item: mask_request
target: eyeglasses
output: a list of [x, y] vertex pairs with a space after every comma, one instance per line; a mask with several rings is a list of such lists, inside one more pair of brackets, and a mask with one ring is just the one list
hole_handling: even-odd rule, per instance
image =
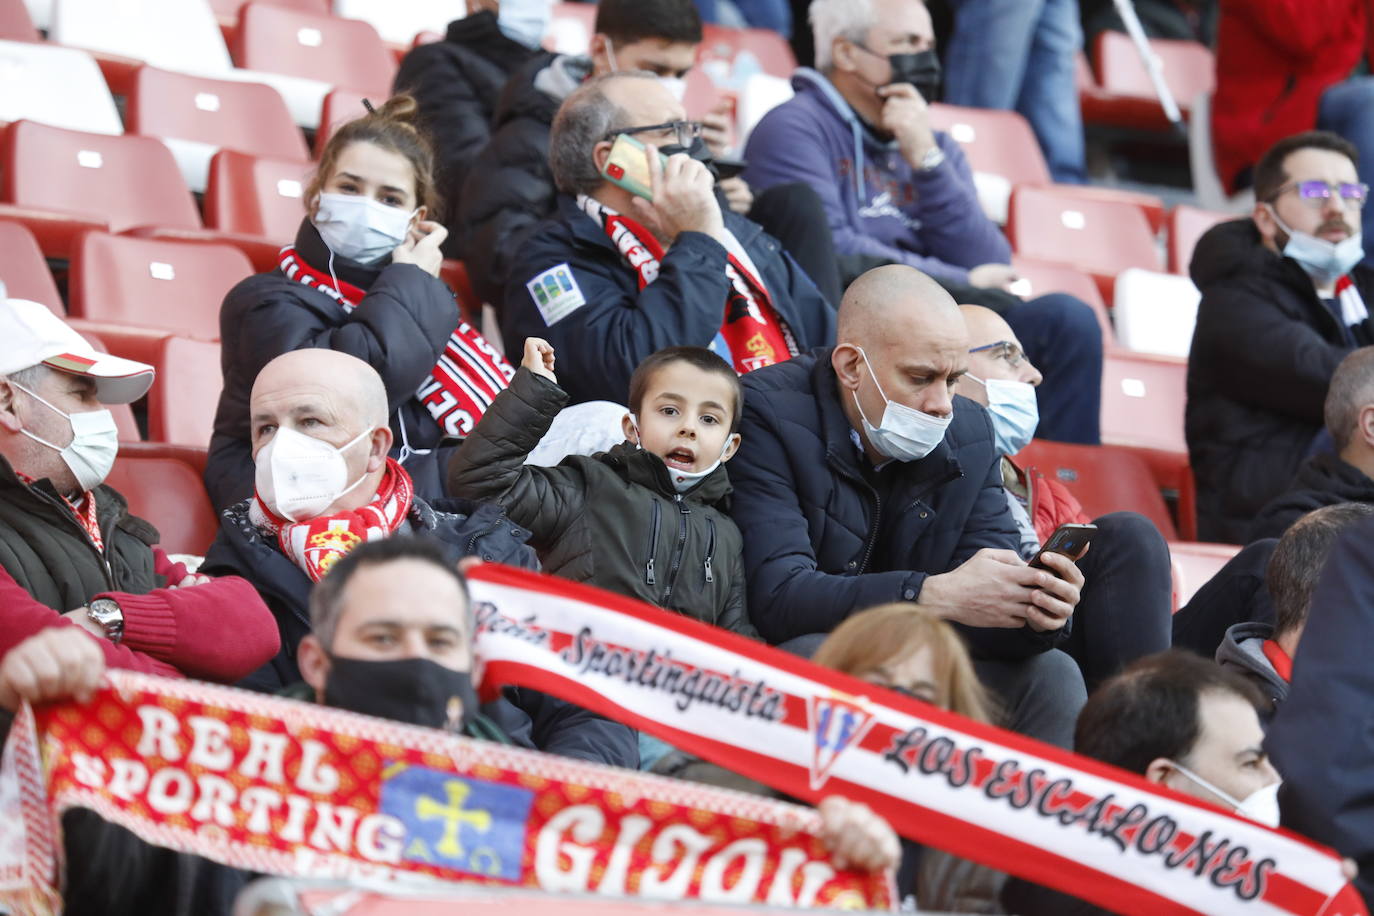
[[1005, 340], [970, 349], [969, 353], [987, 352], [994, 358], [1000, 358], [1005, 360], [1011, 368], [1018, 368], [1026, 358], [1020, 347], [1014, 342]]
[[1368, 197], [1369, 185], [1362, 183], [1342, 183], [1336, 186], [1320, 180], [1310, 180], [1291, 183], [1284, 186], [1274, 195], [1274, 199], [1290, 190], [1296, 189], [1301, 200], [1310, 207], [1317, 209], [1323, 207], [1328, 200], [1338, 196], [1346, 209], [1361, 206]]
[[672, 131], [678, 146], [689, 147], [694, 140], [701, 136], [703, 126], [701, 121], [678, 120], [647, 126], [628, 128], [608, 132], [603, 139], [610, 140], [621, 134], [632, 135], [644, 133], [663, 132]]

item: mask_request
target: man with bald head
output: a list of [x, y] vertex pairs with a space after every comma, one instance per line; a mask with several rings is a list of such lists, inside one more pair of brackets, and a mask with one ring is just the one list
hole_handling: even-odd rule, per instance
[[[238, 685], [274, 693], [299, 685], [298, 647], [311, 630], [309, 606], [312, 587], [357, 546], [397, 535], [410, 535], [432, 543], [453, 567], [463, 557], [535, 568], [534, 552], [523, 543], [529, 533], [510, 522], [497, 504], [457, 499], [424, 500], [415, 495], [411, 479], [399, 462], [388, 456], [392, 441], [383, 380], [368, 363], [339, 351], [311, 348], [283, 353], [264, 366], [253, 384], [250, 401], [251, 443], [255, 467], [255, 495], [223, 512], [220, 533], [207, 555], [203, 570], [241, 575], [254, 585], [276, 617], [283, 645], [276, 658]], [[637, 740], [631, 730], [571, 705], [532, 691], [507, 688], [502, 698], [482, 709], [516, 744], [596, 762], [632, 767], [638, 766]], [[398, 580], [393, 587], [408, 592], [412, 584]]]
[[834, 334], [834, 311], [802, 270], [760, 226], [720, 206], [709, 170], [686, 153], [702, 129], [654, 75], [646, 71], [619, 71], [591, 78], [567, 97], [554, 119], [550, 141], [550, 165], [559, 193], [556, 212], [515, 252], [505, 293], [502, 328], [508, 347], [519, 348], [526, 337], [546, 339], [559, 354], [560, 382], [574, 403], [597, 399], [620, 401], [636, 366], [655, 351], [672, 346], [708, 346], [741, 373], [789, 359], [806, 348], [830, 343]]
[[1053, 648], [1063, 640], [1085, 581], [1077, 566], [1062, 556], [1047, 555], [1045, 570], [1030, 568], [1018, 553], [1020, 538], [1003, 489], [999, 454], [987, 410], [955, 393], [970, 365], [968, 332], [958, 306], [934, 280], [910, 267], [893, 265], [868, 271], [849, 287], [841, 304], [837, 344], [746, 376], [741, 448], [732, 463], [733, 515], [743, 534], [752, 621], [767, 640], [805, 650], [855, 611], [898, 600], [925, 605], [960, 628], [972, 650], [981, 680], [1001, 696], [1016, 729], [1067, 748], [1071, 741], [1074, 718], [1086, 695], [1074, 661]]
[[1061, 524], [1094, 524], [1099, 528], [1089, 553], [1077, 562], [1086, 579], [1070, 633], [1062, 648], [1078, 661], [1089, 691], [1135, 659], [1170, 648], [1172, 568], [1166, 542], [1152, 522], [1135, 512], [1114, 512], [1092, 520], [1066, 486], [1032, 467], [1021, 469], [1012, 458], [1029, 443], [1039, 422], [1035, 390], [1042, 378], [1010, 326], [993, 311], [979, 306], [961, 305], [969, 337], [968, 370], [960, 381], [959, 393], [985, 407], [990, 415], [1007, 505], [1020, 533], [1019, 555], [1029, 561]]

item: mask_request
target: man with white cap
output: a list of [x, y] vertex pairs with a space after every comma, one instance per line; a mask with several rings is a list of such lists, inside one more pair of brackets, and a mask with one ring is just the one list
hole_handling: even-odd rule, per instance
[[[236, 682], [275, 654], [279, 643], [274, 618], [250, 584], [239, 578], [212, 579], [193, 575], [157, 548], [158, 534], [153, 526], [129, 513], [125, 499], [103, 483], [117, 456], [118, 437], [113, 416], [101, 404], [130, 402], [142, 396], [153, 383], [153, 367], [99, 352], [47, 308], [35, 302], [6, 298], [0, 285], [0, 622], [0, 655], [47, 628], [82, 627], [96, 637], [108, 665], [173, 676], [183, 675], [224, 682]], [[79, 664], [81, 642], [65, 636], [33, 663], [56, 678], [66, 663]]]

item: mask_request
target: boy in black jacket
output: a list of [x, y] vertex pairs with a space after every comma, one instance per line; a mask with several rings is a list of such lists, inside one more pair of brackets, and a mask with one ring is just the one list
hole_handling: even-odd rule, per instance
[[627, 441], [596, 457], [572, 455], [552, 469], [523, 464], [567, 399], [554, 374], [554, 350], [544, 339], [528, 338], [521, 367], [508, 390], [500, 394], [451, 461], [448, 474], [450, 493], [501, 504], [514, 522], [532, 530], [531, 541], [547, 571], [636, 598], [751, 637], [758, 637], [746, 612], [741, 536], [734, 522], [720, 508], [731, 490], [723, 465], [738, 449], [742, 394], [737, 375], [725, 361], [704, 347], [673, 347], [658, 351], [640, 363], [630, 382], [630, 410], [622, 422]]

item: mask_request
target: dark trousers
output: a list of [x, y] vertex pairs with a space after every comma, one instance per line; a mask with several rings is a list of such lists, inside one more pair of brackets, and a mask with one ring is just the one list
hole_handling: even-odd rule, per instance
[[1066, 442], [1089, 444], [1100, 444], [1100, 421], [1103, 355], [1101, 328], [1091, 308], [1073, 296], [1055, 293], [1038, 297], [1011, 308], [1003, 316], [1021, 342], [1026, 353], [1045, 378], [1036, 391], [1040, 417], [1035, 437]]
[[748, 217], [780, 242], [785, 251], [794, 259], [832, 306], [838, 307], [842, 294], [841, 277], [831, 232], [823, 204], [814, 189], [805, 183], [797, 182], [778, 185], [757, 193]]
[[1190, 601], [1172, 617], [1173, 644], [1212, 659], [1228, 628], [1237, 623], [1250, 622], [1275, 623], [1276, 615], [1265, 581], [1267, 565], [1277, 544], [1277, 538], [1257, 540], [1240, 551], [1211, 579], [1198, 590]]
[[1078, 563], [1086, 581], [1074, 614], [1070, 634], [1061, 648], [1077, 661], [1089, 692], [1137, 658], [1167, 650], [1171, 644], [1171, 570], [1169, 553], [1165, 540], [1151, 521], [1134, 512], [1116, 512], [1093, 520], [1099, 530], [1088, 553]]

